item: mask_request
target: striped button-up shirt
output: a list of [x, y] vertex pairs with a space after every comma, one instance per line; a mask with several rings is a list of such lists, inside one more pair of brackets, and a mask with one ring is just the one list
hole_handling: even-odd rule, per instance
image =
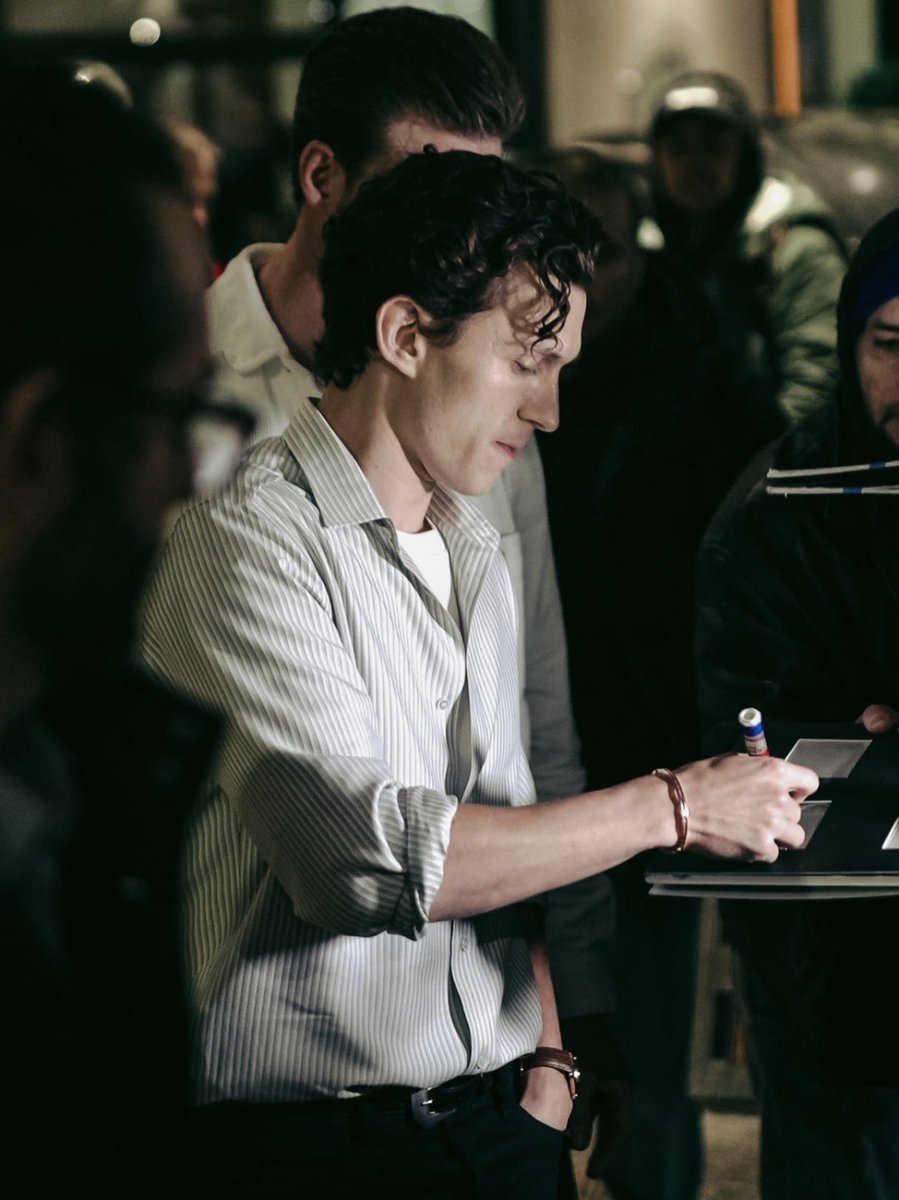
[[[485, 494], [472, 501], [500, 535], [499, 545], [509, 570], [518, 620], [518, 656], [522, 737], [539, 800], [554, 799], [582, 792], [585, 782], [570, 701], [565, 634], [551, 546], [540, 455], [533, 439]], [[254, 244], [242, 250], [208, 290], [210, 341], [215, 367], [215, 390], [226, 400], [239, 400], [257, 415], [257, 438], [281, 435], [304, 397], [319, 396], [319, 388], [309, 371], [294, 358], [262, 296], [256, 276], [265, 263], [284, 248], [275, 244]], [[614, 902], [609, 877], [600, 875], [548, 892], [546, 939], [560, 1016], [574, 1017], [613, 1009]]]
[[465, 499], [437, 490], [428, 513], [449, 549], [461, 630], [399, 549], [396, 532], [353, 457], [311, 402], [305, 402], [282, 437], [259, 443], [226, 493], [182, 513], [165, 548], [143, 613], [142, 656], [153, 673], [229, 718], [226, 738], [210, 787], [191, 827], [186, 868], [188, 954], [198, 1026], [200, 1102], [229, 1098], [275, 1101], [350, 1095], [380, 1085], [430, 1086], [460, 1074], [490, 1070], [534, 1048], [542, 1016], [528, 956], [513, 910], [502, 910], [467, 920], [428, 923], [428, 911], [439, 886], [457, 804], [518, 805], [534, 801], [533, 785], [520, 742], [515, 622], [509, 578], [492, 528]]

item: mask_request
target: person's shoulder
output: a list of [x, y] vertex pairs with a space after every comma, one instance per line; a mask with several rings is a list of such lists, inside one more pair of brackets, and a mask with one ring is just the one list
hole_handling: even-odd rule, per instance
[[807, 268], [815, 271], [817, 277], [823, 269], [828, 270], [836, 285], [842, 280], [848, 261], [845, 251], [835, 232], [824, 223], [799, 221], [786, 223], [772, 230], [772, 264], [784, 274], [795, 268]]
[[217, 494], [191, 502], [179, 514], [168, 540], [178, 545], [221, 549], [234, 542], [244, 539], [273, 539], [288, 527], [293, 537], [304, 531], [309, 537], [318, 535], [321, 523], [306, 476], [282, 436], [265, 439], [253, 446], [230, 483]]
[[766, 500], [765, 483], [767, 472], [774, 459], [776, 443], [767, 445], [753, 457], [733, 483], [724, 497], [708, 526], [703, 541], [704, 549], [731, 546], [735, 537], [745, 528], [754, 524], [757, 519], [760, 506], [764, 505]]
[[773, 256], [779, 266], [787, 267], [798, 259], [812, 255], [834, 257], [845, 263], [847, 254], [832, 211], [811, 185], [786, 171], [766, 176], [745, 218], [744, 233], [748, 243], [762, 249]]
[[778, 547], [789, 553], [791, 542], [799, 536], [802, 527], [819, 523], [823, 507], [811, 498], [797, 498], [768, 493], [767, 486], [769, 469], [799, 470], [829, 465], [834, 460], [833, 443], [833, 415], [829, 409], [811, 415], [764, 447], [753, 457], [726, 494], [707, 529], [703, 541], [703, 551], [729, 556], [743, 554], [748, 547], [765, 548], [768, 554]]
[[260, 243], [247, 246], [227, 262], [220, 274], [207, 288], [207, 300], [212, 312], [220, 312], [227, 307], [229, 303], [241, 297], [250, 285], [255, 282], [255, 273], [259, 266], [281, 247], [276, 244]]
[[210, 285], [206, 292], [210, 347], [214, 357], [239, 364], [245, 359], [258, 357], [259, 330], [267, 331], [272, 322], [258, 285], [256, 272], [261, 265], [282, 248], [279, 244], [260, 243], [248, 246], [228, 262], [220, 276]]

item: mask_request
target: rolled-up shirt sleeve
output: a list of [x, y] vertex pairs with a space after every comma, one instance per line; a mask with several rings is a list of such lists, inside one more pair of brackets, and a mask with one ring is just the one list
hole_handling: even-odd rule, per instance
[[[202, 505], [181, 515], [161, 557], [142, 614], [141, 656], [146, 667], [170, 685], [227, 716], [227, 731], [212, 784], [236, 811], [256, 849], [288, 895], [298, 918], [331, 932], [368, 937], [387, 930], [413, 939], [420, 935], [440, 884], [457, 800], [424, 777], [401, 779], [389, 765], [392, 721], [384, 719], [385, 706], [404, 707], [400, 695], [372, 695], [381, 675], [362, 676], [359, 661], [380, 651], [374, 644], [361, 651], [347, 609], [331, 586], [318, 544], [308, 546], [295, 528], [254, 513], [251, 502], [247, 511]], [[396, 721], [414, 720], [414, 713], [396, 711]]]

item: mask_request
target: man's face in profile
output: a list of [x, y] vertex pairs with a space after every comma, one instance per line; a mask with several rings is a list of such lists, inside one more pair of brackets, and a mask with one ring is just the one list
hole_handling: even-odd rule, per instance
[[467, 319], [451, 343], [429, 342], [413, 394], [404, 394], [389, 414], [392, 428], [414, 470], [427, 485], [437, 484], [470, 496], [484, 494], [522, 451], [537, 429], [552, 430], [558, 426], [559, 373], [579, 353], [586, 298], [584, 288], [572, 287], [568, 317], [554, 338], [537, 341], [538, 331], [549, 305], [549, 299], [528, 268], [520, 267], [499, 282], [494, 306]]
[[899, 295], [881, 306], [871, 315], [857, 344], [856, 359], [860, 383], [872, 420], [899, 446]]

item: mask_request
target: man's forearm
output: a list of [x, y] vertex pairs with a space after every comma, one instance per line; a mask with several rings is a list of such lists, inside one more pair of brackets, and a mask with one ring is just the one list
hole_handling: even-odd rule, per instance
[[[616, 787], [563, 800], [522, 807], [499, 808], [470, 804], [461, 806], [453, 817], [443, 877], [427, 915], [431, 921], [466, 917], [508, 905], [606, 869], [647, 849], [674, 846], [678, 838], [673, 802], [662, 779], [646, 776]], [[679, 767], [678, 774], [689, 809], [689, 823], [683, 822], [686, 845], [720, 856], [773, 862], [782, 846], [800, 846], [804, 836], [799, 823], [799, 802], [816, 789], [819, 782], [815, 773], [779, 759], [732, 755]]]
[[528, 938], [528, 943], [535, 979], [540, 1000], [543, 1022], [539, 1042], [540, 1046], [563, 1047], [561, 1031], [553, 984], [543, 934], [535, 934]]
[[665, 789], [656, 778], [645, 777], [625, 785], [564, 800], [517, 808], [498, 808], [464, 804], [454, 817], [443, 880], [430, 911], [430, 920], [466, 917], [504, 906], [604, 870], [644, 850], [675, 842], [673, 811]]
[[[568, 1082], [554, 1067], [532, 1067], [526, 1073], [521, 1100], [522, 1106], [533, 1116], [552, 1127], [561, 1130], [567, 1126], [572, 1111], [572, 1097]], [[559, 1049], [563, 1047], [550, 970], [542, 934], [532, 934], [528, 940], [535, 980], [541, 1006], [543, 1021], [538, 1045]]]

